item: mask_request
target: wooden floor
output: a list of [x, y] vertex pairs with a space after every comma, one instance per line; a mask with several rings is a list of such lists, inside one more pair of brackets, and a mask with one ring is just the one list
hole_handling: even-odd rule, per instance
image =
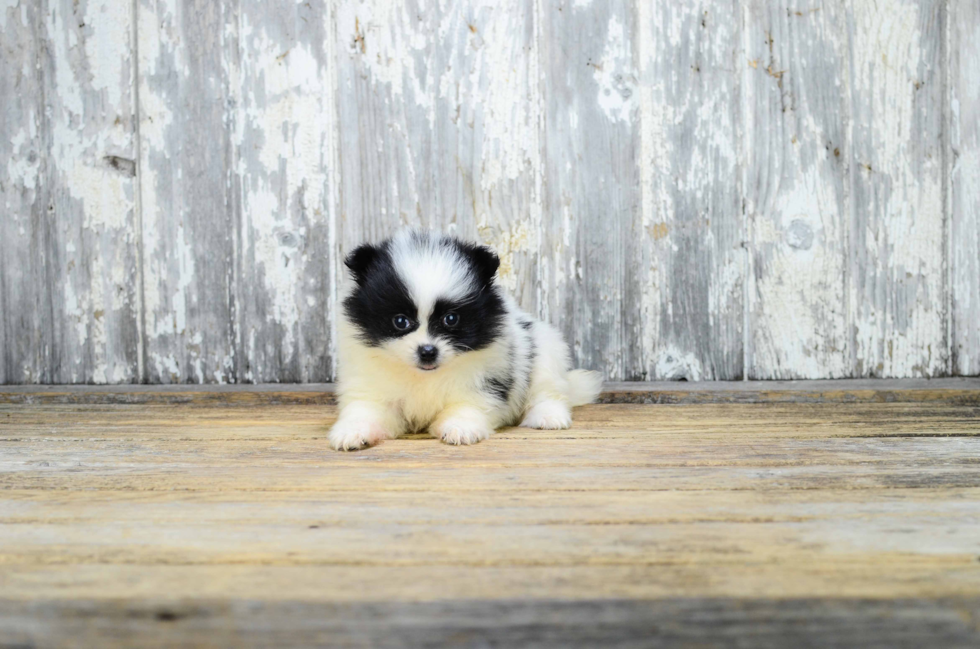
[[321, 644], [344, 646], [769, 646], [980, 647], [980, 388], [954, 397], [885, 402], [865, 397], [831, 403], [692, 403], [675, 405], [605, 404], [578, 408], [572, 431], [506, 430], [474, 447], [454, 448], [420, 435], [349, 455], [329, 451], [325, 437], [336, 412], [332, 405], [256, 401], [254, 405], [127, 403], [93, 404], [9, 398], [0, 407], [0, 646], [279, 646]]

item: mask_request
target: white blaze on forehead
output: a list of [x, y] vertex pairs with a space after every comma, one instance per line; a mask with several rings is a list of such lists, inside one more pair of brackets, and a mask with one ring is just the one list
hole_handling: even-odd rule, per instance
[[439, 299], [458, 300], [467, 296], [475, 287], [475, 281], [468, 262], [458, 248], [450, 242], [445, 242], [436, 237], [404, 231], [395, 236], [392, 241], [391, 253], [394, 267], [408, 289], [419, 311], [418, 318], [424, 322], [431, 313], [435, 304]]

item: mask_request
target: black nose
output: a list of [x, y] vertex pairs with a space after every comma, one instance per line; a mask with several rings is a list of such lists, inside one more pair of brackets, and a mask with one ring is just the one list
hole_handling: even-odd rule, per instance
[[432, 345], [422, 345], [418, 347], [417, 354], [420, 361], [424, 363], [432, 363], [438, 358], [438, 349]]

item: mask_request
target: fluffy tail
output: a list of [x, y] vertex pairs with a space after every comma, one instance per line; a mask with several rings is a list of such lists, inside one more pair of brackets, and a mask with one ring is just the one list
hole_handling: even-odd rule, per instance
[[568, 372], [567, 377], [569, 384], [569, 393], [568, 397], [571, 406], [577, 406], [592, 403], [598, 396], [602, 388], [602, 377], [600, 373], [592, 371], [582, 370], [572, 370]]

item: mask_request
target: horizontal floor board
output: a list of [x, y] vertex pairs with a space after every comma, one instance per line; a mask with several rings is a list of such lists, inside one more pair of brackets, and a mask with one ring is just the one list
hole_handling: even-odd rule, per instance
[[[455, 448], [418, 433], [357, 453], [334, 453], [325, 441], [337, 407], [318, 402], [12, 403], [0, 404], [0, 633], [6, 642], [70, 644], [71, 638], [152, 646], [155, 638], [205, 645], [256, 625], [244, 644], [273, 644], [346, 638], [376, 646], [381, 639], [491, 637], [478, 611], [496, 611], [500, 642], [521, 644], [542, 623], [555, 634], [591, 609], [598, 635], [572, 634], [557, 644], [573, 647], [575, 639], [615, 638], [613, 627], [640, 632], [643, 610], [667, 634], [671, 615], [702, 617], [753, 646], [765, 646], [766, 635], [803, 627], [823, 638], [864, 638], [856, 633], [913, 620], [949, 646], [966, 646], [977, 637], [976, 604], [980, 589], [980, 407], [947, 398], [899, 401], [634, 404], [597, 404], [576, 409], [573, 429], [562, 431], [507, 429], [473, 447]], [[351, 606], [389, 616], [373, 628], [360, 613], [344, 618]]]
[[[606, 383], [599, 400], [604, 403], [673, 404], [720, 403], [852, 403], [931, 402], [980, 406], [980, 376], [930, 379], [848, 379], [793, 381], [722, 381], [700, 382], [671, 381]], [[334, 384], [246, 384], [232, 385], [0, 385], [0, 403], [61, 404], [167, 404], [194, 403], [210, 405], [279, 405], [296, 404], [327, 405], [335, 403]]]
[[41, 635], [52, 646], [119, 644], [152, 648], [191, 645], [248, 647], [325, 645], [380, 648], [470, 646], [636, 647], [641, 646], [692, 646], [727, 649], [735, 645], [760, 649], [823, 646], [893, 649], [897, 647], [941, 646], [945, 649], [975, 649], [980, 638], [975, 620], [980, 618], [980, 599], [968, 597], [936, 600], [851, 598], [739, 599], [674, 597], [654, 600], [598, 599], [579, 601], [555, 600], [448, 600], [418, 603], [312, 603], [304, 601], [226, 600], [188, 602], [171, 599], [144, 601], [63, 601], [39, 603], [0, 600], [0, 629], [5, 630], [7, 644], [29, 646]]

